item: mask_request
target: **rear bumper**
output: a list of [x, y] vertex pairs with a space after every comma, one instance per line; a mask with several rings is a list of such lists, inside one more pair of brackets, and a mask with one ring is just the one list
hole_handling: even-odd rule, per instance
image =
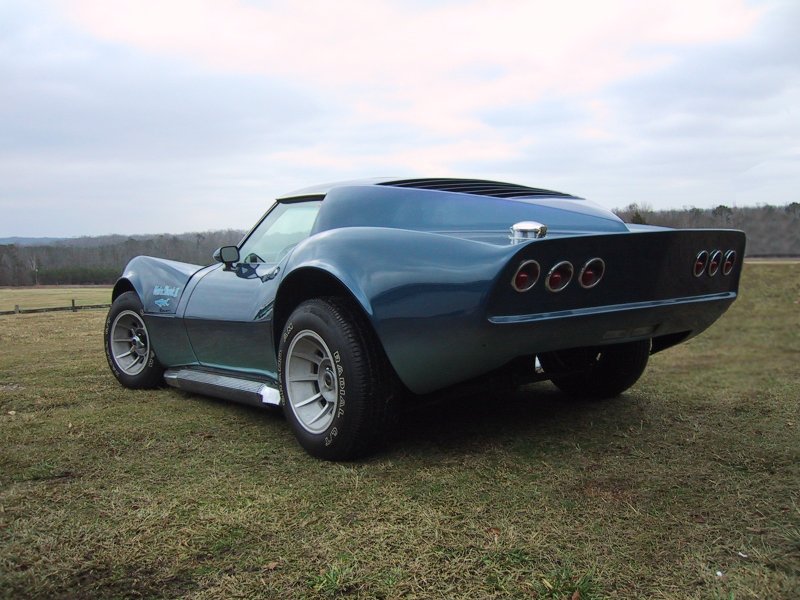
[[702, 305], [706, 303], [717, 303], [721, 302], [729, 304], [733, 302], [737, 296], [736, 292], [725, 292], [700, 296], [639, 302], [584, 308], [580, 308], [544, 313], [521, 315], [493, 316], [488, 319], [490, 323], [499, 325], [512, 324], [524, 324], [537, 323], [554, 320], [558, 320], [565, 324], [565, 320], [582, 317], [604, 315], [616, 315], [616, 314], [667, 308], [679, 307], [687, 305]]
[[698, 335], [716, 321], [729, 307], [736, 297], [735, 291], [701, 296], [602, 306], [528, 315], [492, 316], [477, 322], [466, 322], [457, 318], [431, 320], [423, 324], [396, 323], [397, 329], [387, 332], [396, 339], [390, 359], [397, 373], [408, 388], [415, 393], [426, 393], [488, 373], [519, 357], [570, 348], [605, 345], [653, 338], [653, 351], [659, 351]]
[[[682, 341], [701, 333], [717, 320], [730, 306], [737, 296], [735, 291], [700, 296], [638, 302], [526, 315], [493, 316], [488, 319], [495, 342], [509, 360], [517, 356], [575, 347], [594, 346], [683, 334], [678, 340]], [[656, 343], [654, 349], [659, 350], [669, 347], [671, 343]]]

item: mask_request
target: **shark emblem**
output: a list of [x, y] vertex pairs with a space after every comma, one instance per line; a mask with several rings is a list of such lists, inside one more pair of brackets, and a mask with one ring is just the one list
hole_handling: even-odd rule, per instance
[[166, 309], [170, 304], [170, 299], [166, 298], [161, 298], [154, 301], [154, 304], [158, 306], [158, 307], [162, 309]]

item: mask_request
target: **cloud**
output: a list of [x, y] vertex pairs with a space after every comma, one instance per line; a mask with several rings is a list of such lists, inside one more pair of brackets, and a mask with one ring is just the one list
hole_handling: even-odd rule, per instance
[[[752, 28], [761, 12], [741, 2], [726, 0], [699, 2], [561, 2], [518, 0], [441, 3], [365, 2], [354, 0], [265, 3], [259, 6], [235, 0], [151, 2], [136, 0], [70, 0], [69, 15], [81, 27], [98, 38], [156, 54], [183, 58], [211, 70], [262, 75], [287, 80], [300, 79], [334, 97], [359, 99], [353, 109], [363, 121], [391, 120], [446, 134], [480, 130], [481, 125], [472, 116], [475, 111], [521, 102], [533, 102], [548, 93], [568, 94], [585, 93], [668, 62], [671, 58], [665, 45], [706, 44], [740, 37]], [[661, 44], [660, 52], [638, 53], [640, 47]]]
[[[71, 234], [203, 229], [214, 227], [246, 227], [246, 220], [255, 220], [268, 204], [262, 192], [279, 165], [259, 164], [252, 157], [278, 146], [301, 145], [332, 107], [288, 82], [268, 81], [236, 73], [208, 72], [185, 62], [142, 54], [126, 46], [84, 37], [39, 5], [6, 6], [0, 10], [0, 77], [3, 81], [0, 106], [0, 234]], [[244, 217], [225, 206], [230, 202], [247, 205]]]
[[249, 227], [275, 195], [316, 182], [379, 175], [460, 175], [503, 179], [585, 195], [610, 207], [644, 200], [656, 206], [713, 205], [732, 198], [742, 204], [787, 199], [800, 185], [797, 151], [800, 47], [792, 29], [800, 19], [800, 6], [792, 2], [745, 2], [739, 0], [569, 2], [498, 1], [434, 2], [375, 1], [303, 2], [212, 0], [174, 1], [55, 0], [50, 4], [6, 1], [0, 8], [0, 181], [0, 235], [48, 235], [202, 230], [214, 227]]

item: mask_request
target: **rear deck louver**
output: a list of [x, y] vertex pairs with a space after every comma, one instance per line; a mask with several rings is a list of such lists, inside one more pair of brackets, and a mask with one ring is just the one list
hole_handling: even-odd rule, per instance
[[445, 178], [420, 178], [416, 179], [406, 179], [380, 183], [379, 185], [461, 193], [502, 198], [531, 197], [538, 196], [574, 198], [574, 196], [560, 192], [494, 181], [471, 179]]

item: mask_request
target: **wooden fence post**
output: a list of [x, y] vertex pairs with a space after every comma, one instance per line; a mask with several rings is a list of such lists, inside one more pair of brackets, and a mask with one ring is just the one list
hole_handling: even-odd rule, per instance
[[20, 313], [20, 308], [18, 304], [16, 306], [15, 304], [14, 311], [17, 315], [18, 314]]
[[71, 300], [72, 312], [77, 312], [76, 304], [74, 298]]

